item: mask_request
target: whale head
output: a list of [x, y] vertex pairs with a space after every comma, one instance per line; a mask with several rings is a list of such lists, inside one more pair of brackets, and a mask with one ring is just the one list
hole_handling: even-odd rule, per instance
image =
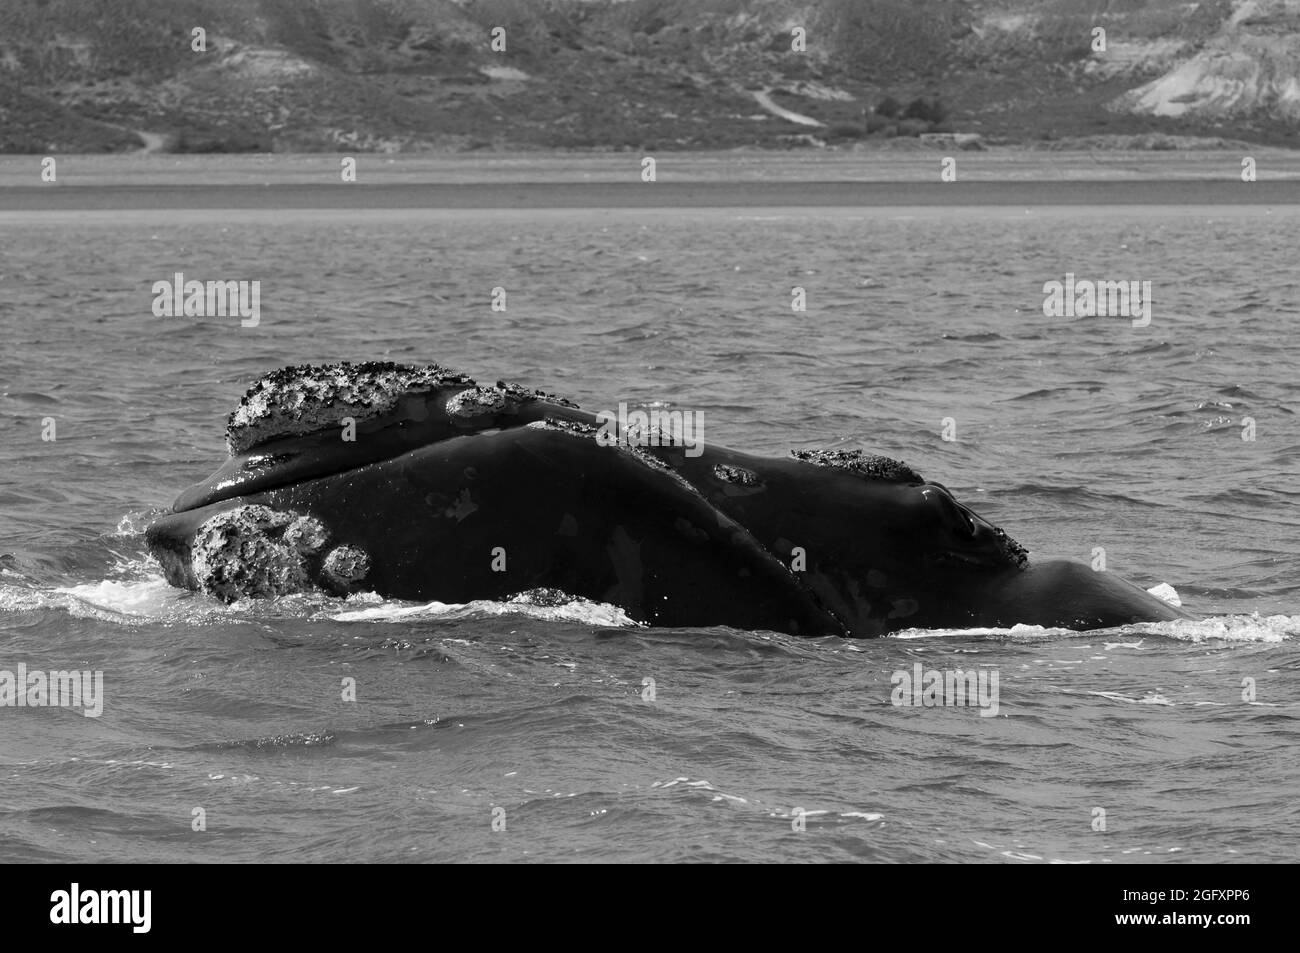
[[470, 377], [437, 364], [417, 366], [384, 362], [289, 366], [269, 373], [252, 383], [226, 421], [227, 460], [210, 477], [180, 492], [169, 514], [147, 528], [146, 541], [173, 585], [200, 590], [229, 601], [244, 596], [266, 596], [298, 591], [313, 583], [335, 593], [353, 591], [365, 585], [371, 555], [355, 544], [331, 542], [330, 519], [267, 506], [266, 495], [394, 459], [419, 448], [458, 437], [526, 423], [551, 415], [571, 416], [577, 405], [562, 398], [501, 381], [494, 386], [481, 386]]

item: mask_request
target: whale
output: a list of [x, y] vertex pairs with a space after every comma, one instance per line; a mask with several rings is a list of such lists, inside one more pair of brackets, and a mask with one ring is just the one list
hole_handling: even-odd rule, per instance
[[756, 455], [707, 442], [684, 414], [591, 413], [565, 398], [503, 380], [487, 386], [444, 366], [371, 361], [283, 367], [255, 380], [226, 421], [227, 459], [205, 480], [185, 489], [146, 529], [145, 542], [171, 584], [227, 602], [315, 591], [343, 597], [369, 591], [387, 598], [455, 603], [538, 594], [608, 603], [647, 626], [728, 627], [804, 636], [875, 637], [907, 629], [959, 629], [1027, 625], [1084, 630], [1193, 617], [1188, 612], [1112, 574], [1065, 559], [1030, 560], [1024, 547], [903, 461], [859, 450], [799, 450], [784, 458]]

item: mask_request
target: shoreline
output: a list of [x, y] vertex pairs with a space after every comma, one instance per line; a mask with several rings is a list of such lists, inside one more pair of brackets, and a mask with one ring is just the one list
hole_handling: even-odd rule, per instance
[[832, 181], [705, 182], [553, 182], [349, 184], [173, 184], [87, 185], [58, 183], [33, 186], [0, 186], [0, 212], [126, 210], [311, 209], [516, 209], [719, 208], [854, 208], [980, 206], [1263, 206], [1300, 204], [1300, 182], [1280, 180], [1245, 183], [1238, 180], [1147, 180], [981, 181], [943, 183], [930, 182]]

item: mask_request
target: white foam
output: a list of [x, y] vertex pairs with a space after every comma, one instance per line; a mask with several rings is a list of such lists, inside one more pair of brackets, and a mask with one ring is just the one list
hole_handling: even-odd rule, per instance
[[1125, 628], [1144, 634], [1160, 635], [1180, 641], [1199, 643], [1208, 640], [1247, 643], [1274, 643], [1286, 641], [1300, 636], [1300, 616], [1277, 615], [1262, 617], [1256, 612], [1249, 615], [1216, 616], [1204, 619], [1184, 619], [1151, 623], [1139, 623]]
[[69, 587], [46, 589], [36, 589], [26, 586], [0, 585], [0, 611], [35, 611], [47, 609], [62, 609], [74, 618], [91, 618], [118, 624], [138, 625], [151, 620], [182, 620], [192, 615], [185, 592], [171, 588], [159, 573], [156, 577], [134, 580], [108, 580]]
[[343, 622], [397, 622], [414, 618], [427, 619], [456, 620], [472, 616], [500, 616], [515, 615], [540, 621], [566, 621], [593, 625], [617, 627], [638, 625], [623, 610], [613, 605], [577, 599], [562, 605], [538, 606], [523, 602], [500, 602], [488, 600], [477, 600], [462, 604], [433, 601], [422, 605], [388, 602], [362, 609], [334, 613], [329, 615], [332, 620]]
[[1017, 624], [1010, 627], [947, 628], [941, 629], [906, 629], [892, 634], [889, 638], [902, 639], [917, 639], [955, 636], [960, 637], [992, 636], [1025, 637], [1041, 637], [1053, 634], [1074, 634], [1071, 630], [1060, 628], [1051, 628], [1038, 625]]
[[1065, 694], [1089, 695], [1115, 701], [1121, 701], [1129, 704], [1148, 705], [1155, 705], [1173, 707], [1177, 704], [1164, 696], [1158, 691], [1151, 691], [1140, 697], [1113, 691], [1078, 691], [1068, 688], [1060, 689]]
[[63, 610], [75, 618], [93, 618], [117, 624], [136, 625], [152, 622], [240, 621], [272, 615], [350, 622], [397, 622], [412, 618], [454, 620], [471, 617], [519, 616], [540, 621], [565, 621], [607, 627], [639, 625], [618, 607], [579, 598], [561, 605], [534, 605], [524, 601], [475, 601], [463, 604], [430, 603], [414, 605], [402, 600], [387, 600], [372, 592], [357, 593], [343, 599], [320, 592], [298, 593], [272, 599], [241, 600], [228, 604], [169, 585], [154, 558], [117, 554], [109, 578], [63, 587], [44, 588], [0, 583], [0, 611]]
[[[1219, 616], [1202, 619], [1183, 619], [1159, 622], [1134, 623], [1105, 630], [1108, 634], [1156, 635], [1187, 642], [1197, 643], [1209, 640], [1250, 643], [1255, 642], [1269, 643], [1286, 641], [1300, 636], [1300, 616], [1273, 615], [1265, 617], [1254, 614]], [[908, 629], [892, 634], [891, 638], [908, 640], [946, 637], [975, 638], [1037, 639], [1052, 636], [1076, 636], [1082, 633], [1075, 630], [1028, 625], [1016, 625], [1009, 628], [925, 629]], [[1142, 649], [1141, 639], [1133, 641], [1103, 642], [1106, 649], [1123, 648]]]
[[[110, 578], [66, 587], [44, 588], [0, 583], [0, 611], [32, 611], [61, 608], [74, 617], [98, 619], [118, 624], [136, 625], [151, 621], [188, 622], [223, 620], [236, 621], [268, 613], [345, 622], [398, 622], [410, 619], [456, 620], [478, 617], [518, 616], [539, 621], [559, 621], [606, 627], [623, 627], [640, 625], [617, 606], [579, 598], [561, 605], [534, 605], [524, 601], [477, 600], [462, 604], [433, 601], [421, 604], [383, 598], [374, 593], [360, 593], [341, 599], [321, 593], [304, 593], [268, 600], [245, 600], [228, 605], [168, 585], [153, 557], [117, 555]], [[1160, 636], [1193, 644], [1213, 640], [1235, 643], [1280, 643], [1300, 636], [1300, 616], [1248, 614], [1133, 624], [1107, 630], [1111, 635]], [[1019, 624], [1009, 627], [992, 627], [902, 630], [890, 637], [905, 640], [944, 638], [1039, 639], [1080, 634], [1068, 629]], [[1103, 641], [1104, 649], [1146, 649], [1142, 639]]]
[[64, 588], [55, 588], [54, 592], [71, 597], [70, 609], [75, 609], [77, 603], [90, 607], [131, 615], [155, 616], [175, 602], [181, 591], [170, 586], [160, 574], [153, 578], [132, 581], [106, 580]]

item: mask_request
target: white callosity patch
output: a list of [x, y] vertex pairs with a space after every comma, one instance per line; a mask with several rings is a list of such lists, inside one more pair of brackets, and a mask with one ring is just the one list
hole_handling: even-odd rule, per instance
[[359, 548], [349, 545], [343, 545], [334, 549], [325, 557], [322, 567], [322, 574], [329, 583], [340, 589], [346, 590], [364, 579], [370, 568], [370, 557]]
[[292, 546], [297, 550], [305, 554], [315, 554], [324, 546], [328, 539], [328, 532], [319, 521], [311, 517], [296, 517], [284, 530], [283, 539], [285, 543]]
[[724, 482], [741, 486], [756, 486], [762, 482], [756, 473], [746, 468], [730, 465], [718, 464], [713, 467], [713, 473], [716, 478]]
[[341, 420], [349, 417], [358, 422], [390, 413], [404, 395], [432, 392], [446, 385], [474, 385], [472, 379], [436, 365], [417, 367], [389, 363], [339, 364], [288, 367], [268, 374], [253, 384], [229, 419], [227, 431], [228, 449], [233, 456], [273, 439], [303, 435], [341, 426]]
[[531, 422], [525, 426], [530, 429], [552, 430], [583, 438], [594, 438], [601, 429], [594, 424], [581, 421], [573, 421], [549, 417], [542, 420]]
[[[324, 525], [314, 518], [278, 511], [262, 505], [244, 505], [215, 514], [197, 529], [191, 549], [191, 566], [200, 590], [228, 603], [241, 598], [278, 596], [311, 589], [311, 568], [330, 536]], [[322, 573], [328, 585], [345, 590], [364, 578], [369, 568], [369, 556], [355, 547], [344, 545], [334, 549], [324, 558]]]
[[464, 390], [449, 399], [446, 406], [447, 414], [452, 418], [467, 419], [484, 415], [505, 413], [510, 407], [512, 401], [502, 388], [478, 386]]
[[249, 505], [218, 513], [203, 523], [196, 533], [191, 549], [191, 564], [197, 584], [205, 592], [227, 602], [244, 597], [267, 596], [299, 591], [309, 586], [309, 580], [303, 554], [283, 539], [285, 531], [294, 520], [294, 516], [262, 506]]

